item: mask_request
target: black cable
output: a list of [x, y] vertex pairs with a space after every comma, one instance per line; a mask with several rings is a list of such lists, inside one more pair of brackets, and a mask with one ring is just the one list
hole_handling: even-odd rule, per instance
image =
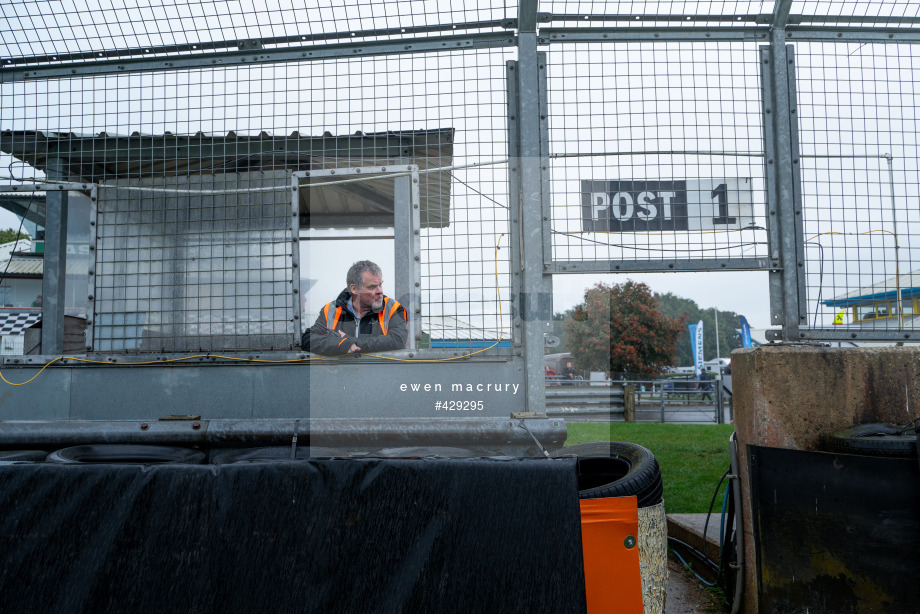
[[819, 242], [812, 245], [819, 247], [819, 288], [817, 297], [814, 317], [813, 322], [813, 327], [817, 328], [817, 324], [818, 310], [821, 303], [823, 288], [824, 251], [823, 246]]
[[669, 535], [666, 539], [670, 542], [676, 543], [693, 555], [714, 574], [718, 577], [719, 569], [718, 567], [714, 562], [693, 546], [675, 537]]
[[920, 426], [920, 418], [919, 418], [910, 422], [894, 434], [897, 435], [904, 435], [911, 432], [915, 432]]
[[706, 551], [707, 543], [706, 539], [708, 530], [708, 526], [715, 500], [724, 481], [730, 472], [730, 467], [722, 476], [714, 492], [709, 508], [704, 525], [703, 538], [703, 555], [706, 556]]
[[571, 237], [582, 241], [610, 247], [616, 247], [624, 249], [630, 249], [638, 251], [657, 252], [681, 252], [686, 253], [718, 251], [727, 249], [740, 248], [759, 245], [767, 245], [767, 242], [757, 241], [746, 242], [708, 248], [693, 248], [685, 249], [665, 247], [654, 247], [630, 245], [604, 242], [587, 238], [582, 236], [576, 232], [564, 232], [551, 229], [552, 234], [554, 234]]

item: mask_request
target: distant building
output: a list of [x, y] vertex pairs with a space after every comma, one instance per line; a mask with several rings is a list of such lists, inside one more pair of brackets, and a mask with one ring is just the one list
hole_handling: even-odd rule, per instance
[[845, 314], [840, 323], [866, 329], [886, 329], [915, 328], [920, 325], [920, 310], [917, 305], [920, 298], [920, 269], [908, 273], [887, 279], [871, 286], [864, 287], [822, 302], [827, 307], [843, 310]]
[[31, 254], [32, 242], [28, 240], [20, 240], [0, 245], [0, 355], [15, 355], [24, 353], [23, 331], [41, 320], [42, 267], [42, 259]]

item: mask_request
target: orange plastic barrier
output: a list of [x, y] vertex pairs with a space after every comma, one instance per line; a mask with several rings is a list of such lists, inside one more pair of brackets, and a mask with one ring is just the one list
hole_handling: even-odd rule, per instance
[[583, 552], [588, 613], [643, 614], [643, 604], [638, 547], [638, 510], [636, 497], [580, 499]]

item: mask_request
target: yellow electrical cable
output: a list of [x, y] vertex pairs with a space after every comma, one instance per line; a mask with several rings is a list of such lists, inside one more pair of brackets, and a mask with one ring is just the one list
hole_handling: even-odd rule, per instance
[[65, 357], [58, 357], [45, 364], [40, 371], [27, 381], [21, 383], [17, 383], [9, 382], [2, 374], [0, 371], [0, 379], [1, 379], [8, 384], [14, 386], [19, 386], [24, 385], [29, 383], [39, 376], [46, 368], [55, 362], [64, 358]]

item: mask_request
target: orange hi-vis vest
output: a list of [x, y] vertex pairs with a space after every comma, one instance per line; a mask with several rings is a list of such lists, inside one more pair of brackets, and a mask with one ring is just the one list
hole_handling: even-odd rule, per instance
[[[388, 297], [384, 297], [384, 303], [382, 309], [378, 312], [378, 316], [381, 329], [383, 335], [387, 335], [389, 323], [391, 318], [401, 306], [396, 300]], [[335, 302], [331, 302], [326, 304], [323, 310], [326, 320], [326, 326], [329, 331], [335, 330], [335, 329], [343, 310], [342, 306], [337, 306], [334, 311], [329, 309]], [[360, 327], [360, 321], [356, 325], [356, 333]], [[404, 310], [404, 317], [407, 322], [407, 315]]]

